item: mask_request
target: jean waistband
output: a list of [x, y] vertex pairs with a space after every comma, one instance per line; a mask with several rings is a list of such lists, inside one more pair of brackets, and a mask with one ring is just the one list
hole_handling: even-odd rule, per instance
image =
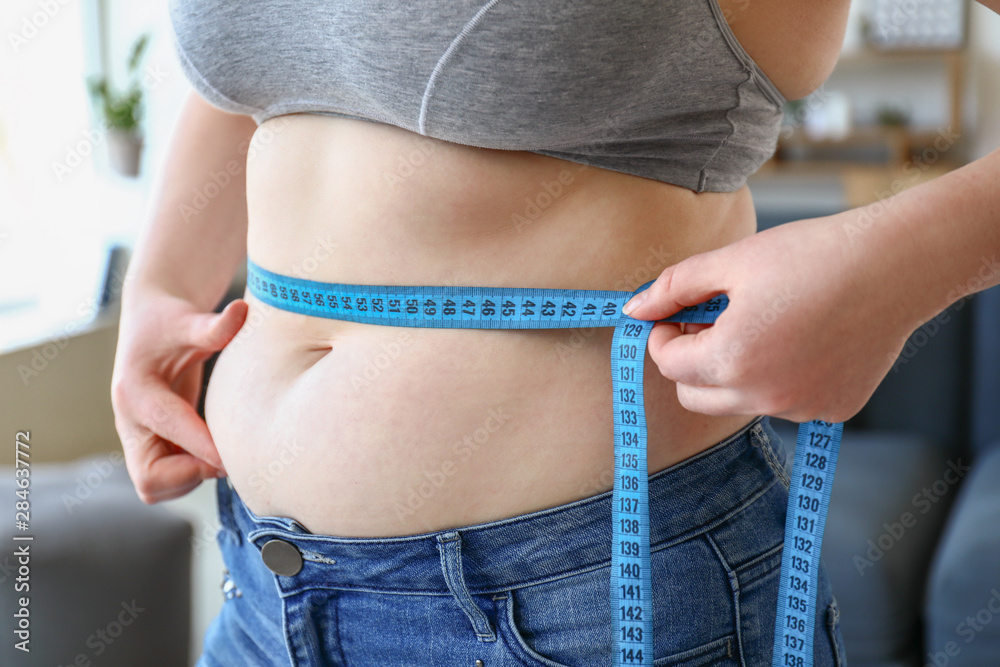
[[[606, 492], [560, 506], [511, 518], [454, 529], [401, 537], [353, 538], [312, 534], [291, 518], [257, 516], [247, 508], [226, 480], [219, 480], [218, 495], [222, 525], [236, 541], [246, 540], [259, 549], [273, 538], [295, 545], [303, 558], [302, 570], [292, 577], [281, 577], [281, 589], [286, 593], [317, 587], [399, 593], [451, 594], [442, 572], [443, 553], [460, 551], [465, 584], [471, 594], [486, 594], [539, 583], [610, 565], [611, 559], [612, 525], [612, 491]], [[705, 451], [649, 476], [651, 549], [655, 551], [692, 538], [724, 522], [779, 482], [775, 461], [784, 456], [772, 449], [772, 434], [766, 417], [759, 417], [735, 433]]]

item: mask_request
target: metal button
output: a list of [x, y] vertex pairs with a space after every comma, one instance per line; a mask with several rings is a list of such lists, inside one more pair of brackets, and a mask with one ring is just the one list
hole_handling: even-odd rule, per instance
[[475, 667], [484, 667], [484, 663], [482, 660], [478, 659], [475, 662]]
[[293, 545], [283, 540], [273, 539], [263, 545], [261, 552], [261, 556], [264, 563], [272, 572], [281, 576], [291, 577], [295, 575], [302, 569], [303, 559], [297, 548]]

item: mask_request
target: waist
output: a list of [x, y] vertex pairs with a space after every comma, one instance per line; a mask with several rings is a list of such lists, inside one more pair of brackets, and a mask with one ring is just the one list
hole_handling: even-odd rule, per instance
[[[359, 536], [407, 534], [517, 515], [611, 488], [610, 329], [547, 331], [407, 330], [311, 317], [269, 307], [247, 294], [250, 310], [245, 327], [217, 360], [206, 400], [206, 420], [228, 471], [250, 508], [295, 517], [314, 530]], [[646, 179], [576, 165], [549, 157], [436, 143], [428, 153], [416, 153], [427, 139], [385, 125], [295, 114], [250, 158], [247, 177], [249, 223], [248, 253], [254, 262], [274, 272], [318, 282], [381, 285], [455, 285], [631, 291], [676, 261], [752, 233], [756, 224], [748, 192], [699, 194]], [[748, 417], [711, 418], [682, 410], [672, 384], [649, 366], [647, 384], [651, 470], [659, 470], [704, 449], [749, 421]], [[407, 155], [424, 155], [423, 162], [404, 174], [397, 169]], [[427, 481], [447, 480], [419, 495]]]
[[[288, 585], [297, 589], [323, 587], [449, 595], [449, 591], [440, 573], [440, 542], [461, 541], [465, 583], [472, 594], [496, 592], [610, 565], [611, 491], [555, 507], [497, 521], [402, 537], [355, 538], [312, 534], [294, 519], [253, 514], [225, 479], [218, 486], [224, 538], [239, 540], [240, 534], [259, 549], [274, 538], [293, 545], [301, 558], [302, 570]], [[785, 456], [766, 418], [758, 418], [698, 455], [649, 476], [652, 551], [657, 551], [714, 530], [725, 541], [725, 523], [768, 493], [774, 500], [754, 510], [765, 514], [758, 518], [761, 525], [779, 525], [787, 495], [775, 467]], [[781, 534], [776, 530], [766, 545], [758, 545], [751, 535], [732, 536], [732, 551], [726, 543], [727, 560], [737, 568], [760, 552], [780, 546]], [[509, 569], [510, 562], [518, 562], [516, 572]]]

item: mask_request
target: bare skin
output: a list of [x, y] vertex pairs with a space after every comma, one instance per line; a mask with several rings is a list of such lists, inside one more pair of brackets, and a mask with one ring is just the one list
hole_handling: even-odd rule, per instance
[[[411, 534], [503, 518], [564, 503], [612, 488], [611, 388], [608, 361], [611, 331], [499, 332], [395, 329], [311, 318], [269, 308], [248, 294], [219, 316], [207, 314], [245, 253], [264, 268], [326, 282], [385, 284], [493, 285], [631, 290], [682, 259], [748, 238], [757, 228], [749, 191], [697, 194], [677, 186], [526, 153], [480, 149], [431, 140], [388, 125], [304, 113], [279, 117], [257, 128], [245, 174], [245, 216], [240, 217], [244, 182], [238, 178], [185, 225], [175, 221], [192, 185], [185, 161], [211, 152], [216, 171], [250, 135], [253, 124], [192, 101], [182, 122], [203, 132], [200, 139], [178, 131], [176, 159], [166, 167], [159, 208], [136, 254], [126, 292], [113, 396], [130, 472], [144, 501], [151, 502], [183, 494], [223, 469], [250, 508], [258, 514], [291, 516], [316, 533], [361, 537]], [[807, 10], [788, 0], [726, 1], [719, 2], [739, 39], [787, 98], [806, 95], [831, 71], [841, 42], [848, 3], [842, 0]], [[649, 470], [660, 470], [705, 449], [750, 421], [752, 414], [707, 415], [689, 411], [679, 403], [676, 386], [647, 359], [646, 401], [650, 428]], [[206, 427], [191, 413], [202, 359], [223, 347], [206, 396]], [[559, 182], [562, 190], [534, 216], [527, 204]]]
[[[354, 536], [406, 534], [499, 519], [567, 502], [611, 488], [613, 462], [609, 357], [611, 330], [495, 332], [388, 328], [305, 317], [267, 307], [247, 293], [249, 323], [219, 356], [207, 395], [206, 420], [229, 475], [251, 510], [296, 518], [314, 532]], [[355, 193], [385, 190], [383, 176], [420, 145], [407, 132], [364, 122], [304, 115], [292, 117], [248, 169], [249, 256], [265, 268], [284, 273], [316, 266], [309, 279], [345, 283], [519, 286], [630, 290], [694, 251], [732, 242], [755, 231], [749, 193], [702, 196], [657, 183], [531, 155], [485, 151], [436, 142], [427, 162], [385, 196], [360, 197]], [[710, 418], [680, 409], [673, 386], [651, 367], [646, 398], [649, 406], [651, 471], [676, 463], [730, 434], [749, 420], [746, 416]], [[545, 212], [519, 229], [510, 217], [566, 172], [574, 180]], [[316, 170], [311, 165], [333, 163], [338, 167]], [[323, 260], [307, 262], [320, 248]]]

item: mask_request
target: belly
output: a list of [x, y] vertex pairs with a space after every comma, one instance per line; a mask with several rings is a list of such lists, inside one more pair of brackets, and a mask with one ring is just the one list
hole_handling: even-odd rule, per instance
[[[610, 489], [613, 481], [611, 385], [609, 358], [612, 330], [501, 331], [400, 329], [313, 318], [271, 308], [248, 295], [248, 322], [216, 362], [206, 400], [206, 420], [235, 488], [254, 513], [294, 517], [314, 533], [359, 537], [405, 535], [509, 517], [571, 501]], [[393, 285], [418, 284], [632, 290], [686, 256], [730, 243], [755, 231], [755, 221], [749, 192], [695, 194], [675, 186], [533, 154], [466, 147], [425, 138], [390, 126], [326, 116], [292, 115], [269, 120], [258, 128], [247, 160], [248, 256], [267, 270], [317, 281]], [[708, 417], [683, 410], [673, 388], [646, 359], [646, 401], [650, 431], [649, 469], [654, 472], [695, 454], [749, 422], [749, 417]]]

